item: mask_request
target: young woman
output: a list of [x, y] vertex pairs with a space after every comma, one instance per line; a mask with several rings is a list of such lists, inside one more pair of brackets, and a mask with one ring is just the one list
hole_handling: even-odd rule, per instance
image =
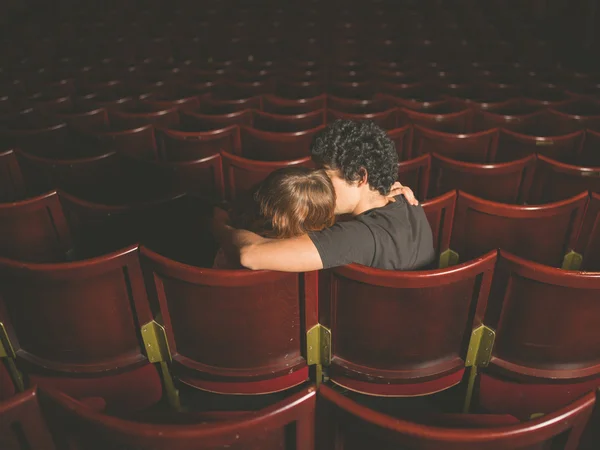
[[[274, 171], [247, 196], [244, 196], [235, 203], [230, 213], [231, 224], [236, 228], [252, 231], [264, 237], [278, 239], [297, 237], [312, 231], [319, 231], [334, 224], [335, 220], [335, 192], [331, 181], [324, 170], [316, 170], [303, 167], [288, 167]], [[215, 259], [213, 268], [231, 269], [242, 268], [237, 262], [228, 260], [224, 251], [220, 248]]]

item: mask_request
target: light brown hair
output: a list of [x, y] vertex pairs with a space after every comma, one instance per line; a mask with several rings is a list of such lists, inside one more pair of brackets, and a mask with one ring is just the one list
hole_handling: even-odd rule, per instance
[[318, 231], [335, 224], [335, 192], [330, 179], [323, 170], [315, 170], [303, 167], [286, 167], [273, 172], [261, 183], [254, 190], [252, 195], [253, 205], [239, 205], [243, 208], [238, 211], [238, 215], [234, 214], [234, 221], [238, 227], [248, 229], [270, 238], [289, 238], [299, 236], [311, 231]]

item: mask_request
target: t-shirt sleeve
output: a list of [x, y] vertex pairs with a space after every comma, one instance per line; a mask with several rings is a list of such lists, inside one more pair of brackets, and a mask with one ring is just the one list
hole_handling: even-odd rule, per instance
[[310, 238], [319, 252], [324, 269], [346, 265], [352, 263], [356, 263], [369, 266], [371, 265], [374, 257], [375, 247], [375, 242], [372, 233], [366, 225], [359, 221], [355, 220], [337, 223], [331, 227], [318, 232], [311, 232], [308, 234]]

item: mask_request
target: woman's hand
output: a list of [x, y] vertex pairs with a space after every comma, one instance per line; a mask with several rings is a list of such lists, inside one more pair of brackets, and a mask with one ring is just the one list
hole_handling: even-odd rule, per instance
[[409, 204], [414, 206], [419, 205], [418, 201], [415, 197], [413, 191], [408, 187], [404, 186], [399, 182], [395, 182], [392, 187], [387, 197], [394, 197], [399, 195], [403, 195]]

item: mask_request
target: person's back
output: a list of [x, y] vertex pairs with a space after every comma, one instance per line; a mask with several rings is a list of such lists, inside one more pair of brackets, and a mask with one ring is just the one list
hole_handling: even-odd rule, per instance
[[[355, 263], [381, 269], [398, 270], [426, 269], [432, 267], [435, 258], [431, 228], [421, 206], [408, 205], [404, 196], [393, 197], [392, 189], [398, 185], [398, 157], [394, 144], [385, 131], [372, 122], [357, 122], [346, 120], [338, 120], [316, 135], [311, 150], [313, 161], [326, 172], [335, 190], [335, 215], [351, 215], [352, 219], [339, 222], [328, 228], [288, 239], [268, 239], [247, 231], [223, 227], [220, 232], [224, 242], [228, 242], [238, 253], [242, 266], [255, 270], [273, 270], [297, 272], [316, 270]], [[402, 189], [410, 195], [413, 191]]]

